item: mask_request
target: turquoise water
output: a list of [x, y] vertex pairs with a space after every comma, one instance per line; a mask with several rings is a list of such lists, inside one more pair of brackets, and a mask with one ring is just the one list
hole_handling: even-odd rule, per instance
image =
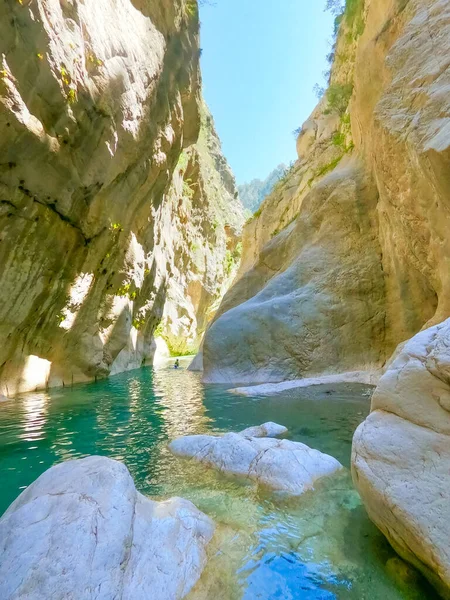
[[352, 433], [369, 411], [370, 388], [359, 385], [322, 386], [294, 391], [271, 398], [248, 398], [232, 395], [223, 387], [202, 384], [198, 375], [182, 369], [162, 368], [155, 370], [149, 368], [120, 375], [94, 384], [24, 395], [16, 400], [0, 404], [0, 467], [2, 476], [0, 514], [19, 493], [46, 469], [57, 462], [99, 453], [126, 463], [140, 491], [157, 499], [178, 495], [190, 499], [217, 522], [217, 530], [208, 550], [209, 562], [200, 581], [189, 596], [189, 600], [270, 600], [323, 599], [412, 600], [435, 597], [432, 591], [414, 571], [403, 568], [382, 536], [369, 521], [354, 489], [348, 471], [326, 479], [315, 490], [295, 499], [286, 500], [260, 491], [255, 486], [216, 474], [213, 470], [172, 456], [167, 449], [167, 441], [184, 434], [235, 431], [271, 420], [289, 427], [289, 439], [298, 440], [333, 456], [349, 467]]

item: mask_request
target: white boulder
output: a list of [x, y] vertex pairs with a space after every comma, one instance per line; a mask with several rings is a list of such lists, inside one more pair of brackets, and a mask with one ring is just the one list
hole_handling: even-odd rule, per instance
[[413, 564], [434, 584], [443, 597], [450, 598], [450, 352], [450, 320], [421, 332], [398, 349], [381, 380], [372, 398], [372, 413], [356, 431], [353, 442], [352, 468], [354, 481], [372, 520], [385, 535], [401, 557]]
[[0, 521], [0, 598], [7, 600], [64, 600], [75, 597], [84, 600], [111, 600], [115, 598], [172, 600], [183, 598], [197, 581], [206, 563], [205, 547], [214, 533], [214, 523], [185, 499], [175, 498], [160, 503], [152, 501], [137, 492], [127, 468], [121, 463], [102, 457], [93, 456], [56, 465], [44, 473], [13, 502]]
[[216, 468], [222, 472], [246, 477], [270, 489], [293, 495], [299, 495], [312, 488], [316, 480], [340, 470], [343, 466], [332, 457], [310, 448], [304, 444], [287, 440], [278, 440], [266, 437], [248, 437], [242, 433], [228, 433], [222, 436], [195, 435], [181, 437], [170, 443], [169, 448], [174, 455], [193, 459]]
[[281, 425], [277, 424], [273, 422], [268, 422], [258, 426], [249, 427], [238, 434], [245, 437], [257, 437], [255, 438], [271, 437], [271, 438], [280, 436], [285, 434], [288, 432], [287, 428]]

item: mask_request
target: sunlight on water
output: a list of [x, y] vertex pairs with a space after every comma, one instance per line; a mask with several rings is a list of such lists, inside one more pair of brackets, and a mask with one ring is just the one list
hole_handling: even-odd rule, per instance
[[209, 562], [199, 582], [189, 595], [189, 600], [313, 600], [339, 598], [353, 600], [417, 600], [436, 596], [413, 571], [404, 582], [388, 564], [395, 564], [395, 555], [383, 537], [369, 521], [352, 484], [348, 469], [322, 481], [315, 490], [293, 500], [260, 491], [253, 483], [221, 475], [201, 465], [172, 456], [167, 449], [167, 441], [184, 434], [235, 431], [271, 420], [289, 427], [289, 439], [300, 441], [334, 456], [349, 467], [352, 433], [369, 411], [370, 389], [360, 385], [323, 386], [293, 391], [271, 398], [246, 398], [229, 394], [223, 386], [202, 385], [198, 374], [166, 367], [155, 370], [145, 369], [124, 374], [97, 383], [25, 395], [17, 400], [0, 404], [0, 465], [2, 476], [0, 512], [4, 511], [12, 500], [47, 468], [58, 462], [92, 454], [102, 454], [126, 463], [140, 491], [157, 499], [177, 495], [189, 499], [216, 521], [217, 530], [208, 550]]

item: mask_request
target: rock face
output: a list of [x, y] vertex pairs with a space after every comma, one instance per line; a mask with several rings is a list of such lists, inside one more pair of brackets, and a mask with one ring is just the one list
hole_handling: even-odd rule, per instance
[[106, 600], [117, 598], [172, 600], [183, 598], [197, 581], [206, 562], [205, 547], [213, 535], [214, 527], [212, 521], [187, 501], [177, 498], [162, 503], [152, 502], [137, 492], [130, 474], [123, 464], [103, 457], [90, 457], [60, 464], [48, 470], [23, 492], [9, 508], [0, 521], [0, 542], [2, 558], [0, 566], [0, 598], [11, 600], [26, 598], [30, 600], [76, 598]]
[[372, 413], [355, 433], [353, 444], [352, 468], [354, 481], [366, 506], [370, 517], [386, 536], [399, 554], [423, 572], [445, 598], [450, 598], [450, 453], [450, 319], [418, 334], [399, 349], [382, 378], [372, 398]]
[[347, 2], [337, 41], [330, 88], [300, 132], [297, 145], [299, 160], [263, 204], [260, 212], [244, 229], [242, 264], [236, 281], [226, 296], [205, 338], [203, 353], [205, 380], [230, 383], [270, 382], [382, 367], [399, 343], [450, 315], [448, 298], [450, 242], [449, 194], [450, 136], [448, 112], [450, 5], [444, 0], [374, 1]]
[[[323, 373], [338, 366], [343, 371], [355, 370], [366, 365], [377, 366], [382, 350], [384, 317], [383, 306], [383, 279], [376, 239], [371, 232], [375, 217], [376, 197], [358, 165], [350, 163], [316, 186], [303, 203], [304, 210], [295, 222], [264, 247], [257, 265], [237, 282], [231, 294], [254, 292], [248, 300], [223, 314], [210, 328], [205, 341], [203, 354], [206, 380], [248, 383], [294, 379], [301, 375]], [[367, 212], [359, 210], [362, 196], [367, 207]], [[355, 262], [353, 252], [357, 253], [359, 260]], [[333, 210], [333, 219], [328, 218]]]
[[198, 18], [196, 1], [88, 0], [84, 2], [26, 1], [2, 3], [0, 10], [0, 153], [0, 217], [1, 221], [0, 276], [1, 311], [0, 320], [0, 392], [8, 396], [20, 391], [93, 379], [138, 366], [152, 359], [152, 339], [156, 328], [174, 350], [185, 351], [198, 346], [199, 338], [234, 269], [238, 229], [244, 218], [232, 175], [222, 155], [211, 118], [200, 97]]
[[242, 433], [228, 433], [220, 437], [204, 435], [186, 436], [177, 439], [170, 443], [169, 448], [175, 455], [187, 458], [192, 458], [215, 468], [224, 473], [243, 476], [267, 488], [292, 495], [300, 495], [313, 488], [314, 482], [337, 471], [343, 467], [337, 460], [330, 456], [310, 448], [304, 444], [287, 440], [278, 440], [266, 437], [248, 437], [245, 429]]

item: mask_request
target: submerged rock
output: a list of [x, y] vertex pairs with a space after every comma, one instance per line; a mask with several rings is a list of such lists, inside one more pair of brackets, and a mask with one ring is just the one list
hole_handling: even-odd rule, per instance
[[372, 399], [372, 413], [356, 431], [353, 442], [352, 468], [354, 480], [372, 521], [379, 527], [402, 558], [413, 564], [435, 585], [443, 597], [450, 598], [450, 341], [450, 320], [421, 332], [400, 348], [381, 379]]
[[172, 600], [184, 597], [196, 582], [206, 563], [205, 547], [213, 535], [214, 523], [190, 502], [176, 497], [161, 503], [152, 501], [137, 492], [127, 468], [119, 462], [102, 457], [93, 457], [61, 463], [49, 469], [27, 488], [9, 508], [0, 521], [0, 543], [2, 559], [0, 565], [0, 598], [7, 600], [24, 599], [30, 600], [79, 598], [85, 600], [110, 600], [114, 598]]
[[380, 371], [356, 371], [344, 373], [284, 381], [279, 383], [274, 383], [262, 384], [253, 386], [239, 387], [228, 390], [231, 393], [244, 396], [272, 396], [286, 391], [313, 386], [335, 383], [361, 383], [369, 385], [374, 385], [378, 382], [380, 375]]
[[228, 433], [222, 436], [195, 435], [181, 437], [170, 443], [169, 448], [173, 454], [183, 457], [189, 457], [213, 467], [222, 472], [246, 477], [273, 490], [287, 493], [291, 495], [299, 495], [312, 488], [315, 482], [322, 477], [332, 474], [342, 468], [341, 464], [332, 457], [310, 448], [304, 444], [287, 440], [278, 440], [269, 438], [247, 437], [245, 431], [240, 433]]

